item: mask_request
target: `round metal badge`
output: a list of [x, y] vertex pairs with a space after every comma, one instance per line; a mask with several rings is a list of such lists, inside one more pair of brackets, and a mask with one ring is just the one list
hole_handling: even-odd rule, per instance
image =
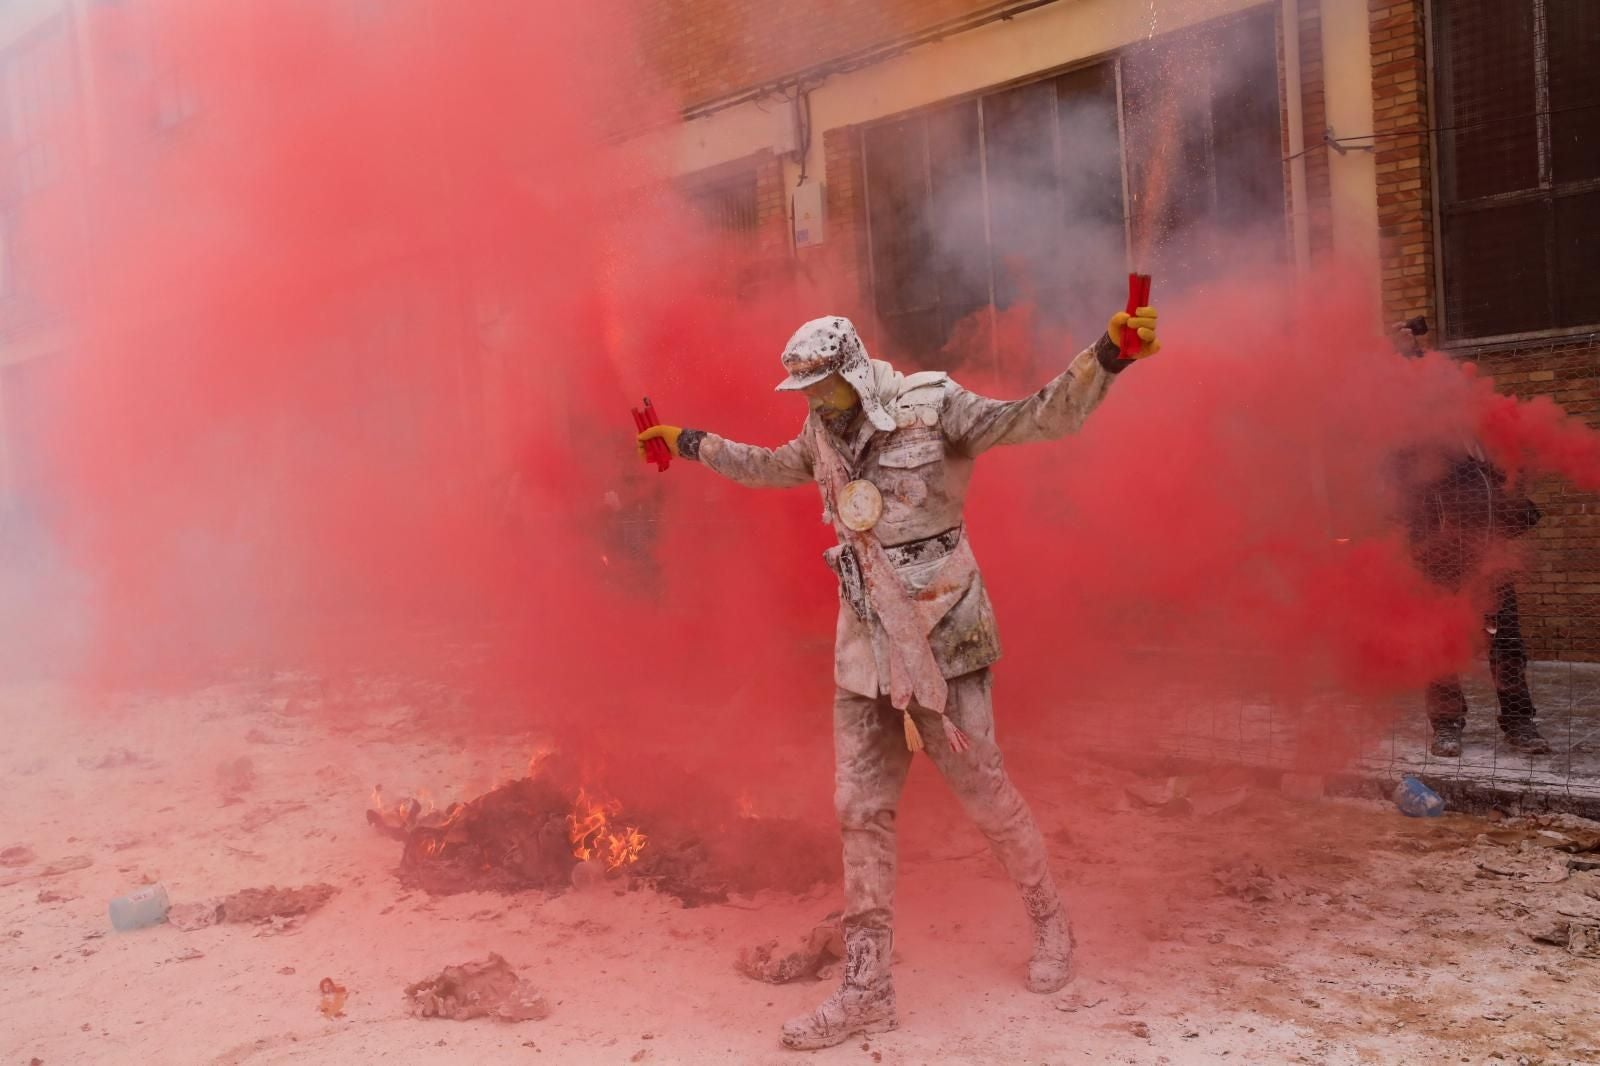
[[877, 487], [868, 480], [856, 480], [847, 484], [842, 491], [838, 503], [839, 516], [843, 525], [856, 532], [870, 531], [879, 521], [883, 512], [883, 499]]

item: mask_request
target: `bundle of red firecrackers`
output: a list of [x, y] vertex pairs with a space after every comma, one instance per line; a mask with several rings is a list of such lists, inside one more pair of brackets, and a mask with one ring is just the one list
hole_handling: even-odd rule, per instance
[[[658, 438], [645, 442], [645, 461], [656, 465], [659, 472], [664, 472], [671, 463], [671, 450], [664, 440]], [[648, 397], [643, 398], [643, 409], [633, 408], [632, 413], [637, 429], [641, 432], [660, 424], [654, 407]]]

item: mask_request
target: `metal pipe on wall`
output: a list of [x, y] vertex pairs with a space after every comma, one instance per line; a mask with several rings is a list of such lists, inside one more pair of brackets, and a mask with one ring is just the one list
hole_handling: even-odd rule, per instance
[[1292, 207], [1290, 218], [1292, 244], [1297, 272], [1304, 274], [1310, 267], [1309, 212], [1305, 158], [1303, 152], [1305, 142], [1300, 41], [1299, 0], [1282, 0], [1282, 30], [1284, 38], [1284, 56], [1287, 111], [1291, 161], [1290, 192]]

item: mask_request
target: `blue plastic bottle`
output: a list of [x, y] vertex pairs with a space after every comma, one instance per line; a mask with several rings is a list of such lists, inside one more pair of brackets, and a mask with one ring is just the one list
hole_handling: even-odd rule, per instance
[[129, 931], [153, 925], [165, 920], [169, 907], [169, 899], [163, 885], [157, 884], [147, 886], [112, 900], [109, 905], [109, 912], [112, 925], [119, 931]]
[[1396, 787], [1393, 797], [1394, 802], [1403, 814], [1412, 817], [1434, 817], [1444, 813], [1445, 805], [1443, 798], [1415, 777], [1405, 776]]

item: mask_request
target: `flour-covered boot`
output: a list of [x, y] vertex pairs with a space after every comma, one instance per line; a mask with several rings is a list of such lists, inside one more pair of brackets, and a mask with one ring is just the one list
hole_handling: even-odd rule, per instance
[[1028, 971], [1028, 986], [1031, 991], [1042, 994], [1054, 993], [1064, 987], [1070, 979], [1074, 941], [1066, 911], [1051, 877], [1047, 874], [1037, 885], [1022, 887], [1022, 897], [1033, 929], [1033, 952]]
[[1457, 758], [1462, 755], [1464, 731], [1464, 723], [1458, 720], [1438, 720], [1430, 723], [1432, 731], [1430, 751], [1436, 758]]
[[811, 1014], [792, 1019], [783, 1025], [781, 1039], [784, 1047], [797, 1050], [811, 1050], [837, 1045], [856, 1035], [883, 1032], [897, 1027], [896, 1001], [889, 969], [890, 934], [886, 930], [846, 929], [844, 974], [841, 986]]

